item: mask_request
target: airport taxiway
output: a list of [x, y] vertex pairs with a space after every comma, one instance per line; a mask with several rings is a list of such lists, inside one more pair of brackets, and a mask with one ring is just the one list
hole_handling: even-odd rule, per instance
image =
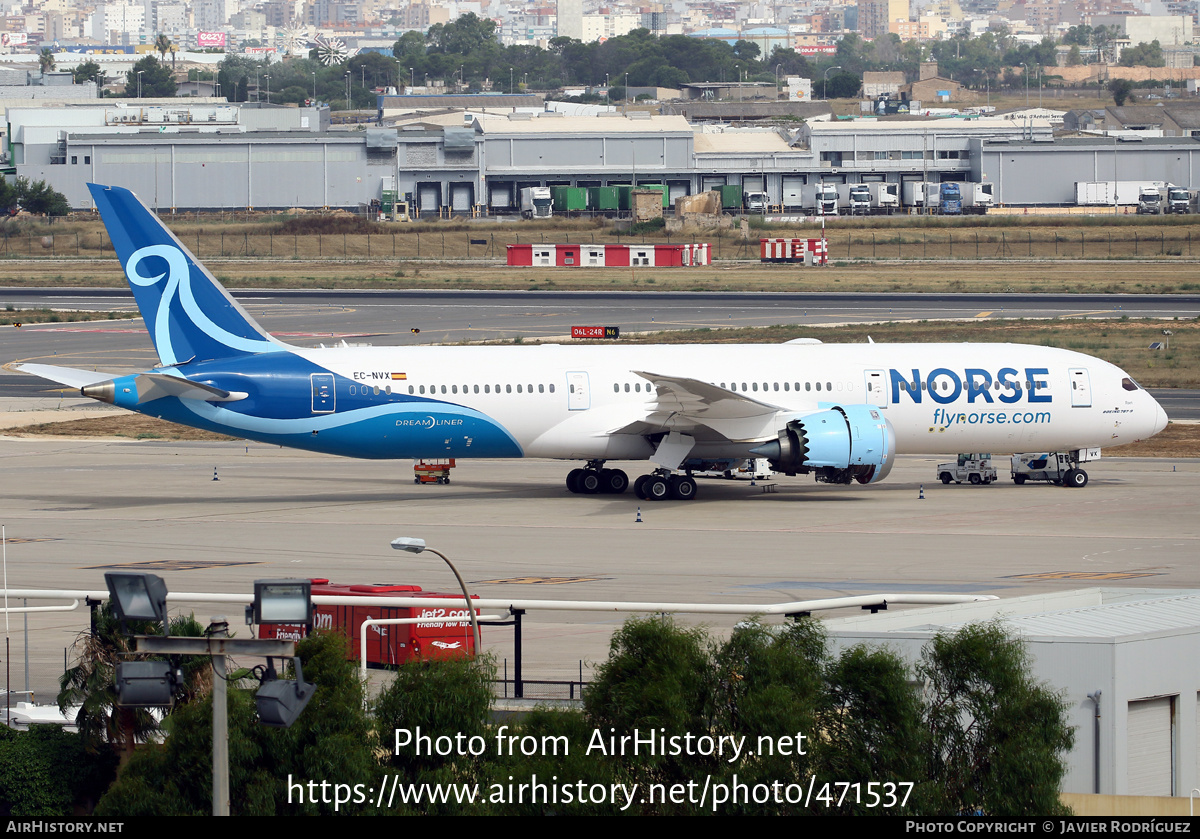
[[[429, 590], [453, 591], [454, 581], [441, 562], [392, 551], [389, 540], [402, 535], [420, 537], [455, 560], [474, 594], [513, 598], [763, 603], [876, 592], [982, 593], [1004, 597], [1100, 585], [1145, 588], [1200, 588], [1200, 461], [1108, 459], [1087, 466], [1092, 482], [1082, 491], [1043, 485], [944, 486], [933, 481], [935, 457], [901, 457], [888, 480], [869, 487], [821, 486], [804, 477], [778, 479], [774, 494], [743, 481], [705, 481], [693, 502], [641, 502], [633, 496], [576, 496], [564, 489], [567, 464], [541, 461], [468, 461], [453, 471], [450, 485], [414, 485], [410, 462], [352, 461], [257, 444], [0, 437], [0, 518], [7, 533], [7, 580], [11, 588], [102, 588], [105, 569], [144, 569], [160, 574], [175, 591], [250, 592], [253, 579], [294, 576], [324, 577], [342, 583], [412, 583]], [[525, 616], [525, 678], [573, 680], [603, 658], [623, 614], [532, 612]], [[29, 616], [31, 684], [41, 702], [52, 698], [68, 646], [89, 621], [85, 609]], [[24, 687], [22, 617], [9, 618], [13, 690]], [[485, 646], [513, 671], [512, 629], [495, 628], [484, 631]], [[735, 619], [686, 616], [684, 620], [727, 629]], [[217, 610], [206, 605], [195, 610], [202, 621]], [[632, 476], [641, 472], [637, 464], [622, 464]]]

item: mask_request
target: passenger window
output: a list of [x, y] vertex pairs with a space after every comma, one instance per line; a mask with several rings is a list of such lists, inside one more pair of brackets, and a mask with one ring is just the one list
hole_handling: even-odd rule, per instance
[[447, 391], [447, 386], [443, 385], [441, 385], [441, 393], [446, 395]]
[[549, 387], [549, 392], [554, 394], [555, 390], [555, 384], [551, 384], [547, 387]]
[[540, 393], [544, 393], [544, 385], [539, 383], [538, 388], [538, 392]]
[[473, 390], [477, 395], [480, 391], [479, 384], [478, 386], [477, 384], [473, 386]]
[[490, 385], [485, 384], [484, 387], [484, 392], [486, 393], [490, 393]]
[[420, 394], [424, 395], [425, 393], [425, 386], [421, 385], [419, 389], [420, 390]]
[[625, 392], [630, 392], [630, 385], [629, 383], [625, 383], [624, 388]]
[[620, 387], [619, 383], [614, 383], [614, 392], [620, 392]]
[[506, 385], [505, 388], [505, 392], [511, 394], [512, 392], [512, 386], [510, 385]]
[[523, 385], [519, 384], [515, 387], [517, 388], [517, 393], [522, 393], [522, 386]]
[[811, 387], [811, 383], [806, 381], [805, 386], [805, 390], [810, 392], [812, 388]]
[[410, 395], [415, 393], [415, 388], [412, 384], [408, 386], [408, 391]]
[[754, 392], [757, 392], [759, 388], [757, 382], [753, 382], [755, 383], [752, 383], [752, 388]]

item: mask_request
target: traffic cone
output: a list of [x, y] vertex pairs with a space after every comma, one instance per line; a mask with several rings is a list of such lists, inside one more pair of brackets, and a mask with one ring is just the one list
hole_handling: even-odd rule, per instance
[[219, 480], [216, 467], [214, 467], [213, 477], [212, 481], [219, 481]]
[[919, 494], [918, 500], [924, 500], [925, 498], [923, 491], [923, 485], [924, 484], [920, 485]]
[[643, 521], [640, 510], [640, 506], [637, 507], [637, 512], [635, 520], [635, 523], [642, 523]]

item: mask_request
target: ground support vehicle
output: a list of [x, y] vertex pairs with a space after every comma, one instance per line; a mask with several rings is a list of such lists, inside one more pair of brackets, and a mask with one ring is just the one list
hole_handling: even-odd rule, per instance
[[1021, 485], [1029, 481], [1041, 481], [1080, 489], [1088, 484], [1088, 474], [1078, 465], [1083, 462], [1100, 458], [1100, 449], [1086, 449], [1066, 452], [1030, 453], [1014, 454], [1011, 459], [1011, 473], [1014, 483]]
[[964, 453], [958, 455], [957, 462], [942, 463], [937, 466], [937, 474], [943, 484], [948, 484], [952, 481], [960, 484], [965, 480], [971, 484], [989, 484], [995, 481], [999, 475], [993, 465], [991, 454], [983, 453]]
[[448, 484], [450, 480], [449, 476], [450, 472], [455, 466], [455, 459], [418, 460], [414, 462], [414, 483], [419, 484], [433, 483]]

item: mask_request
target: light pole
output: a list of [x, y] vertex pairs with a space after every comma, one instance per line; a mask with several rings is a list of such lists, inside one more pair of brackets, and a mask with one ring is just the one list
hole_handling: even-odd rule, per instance
[[1021, 62], [1021, 66], [1023, 67], [1023, 74], [1025, 83], [1026, 95], [1026, 106], [1028, 110], [1029, 104], [1029, 97], [1028, 74], [1028, 67], [1025, 62]]
[[514, 84], [513, 77], [513, 69], [514, 68], [510, 67], [510, 91], [509, 89], [510, 96], [514, 92], [513, 85]]
[[270, 74], [263, 74], [266, 81], [267, 103], [269, 106], [270, 102], [270, 88], [269, 83], [271, 78]]
[[142, 78], [144, 71], [137, 71], [138, 91], [138, 99], [142, 99]]
[[256, 68], [256, 80], [255, 89], [256, 103], [260, 101], [260, 71]]
[[317, 103], [317, 83], [316, 72], [314, 71], [312, 72], [313, 80], [313, 104], [316, 105]]
[[974, 72], [983, 72], [985, 76], [985, 82], [987, 90], [987, 104], [990, 110], [990, 73], [985, 69], [981, 71], [977, 70]]
[[823, 89], [822, 87], [823, 100], [827, 100], [827, 78], [830, 71], [837, 69], [842, 69], [840, 65], [836, 65], [825, 70], [823, 76]]
[[417, 554], [427, 551], [441, 558], [449, 567], [458, 581], [464, 597], [466, 610], [470, 618], [474, 640], [474, 655], [478, 657], [480, 650], [480, 633], [475, 609], [471, 605], [470, 595], [463, 579], [451, 561], [443, 554], [436, 550], [427, 547], [423, 539], [411, 537], [399, 537], [390, 543], [393, 549], [402, 550], [412, 553]]
[[344, 74], [346, 85], [346, 110], [350, 111], [350, 100], [351, 96], [350, 87], [350, 72], [347, 70]]

